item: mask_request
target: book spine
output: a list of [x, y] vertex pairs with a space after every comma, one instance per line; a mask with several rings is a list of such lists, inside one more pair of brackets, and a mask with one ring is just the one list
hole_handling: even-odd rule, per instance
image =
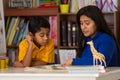
[[61, 45], [63, 46], [67, 46], [68, 45], [67, 42], [68, 44], [67, 39], [68, 41], [67, 36], [68, 36], [67, 31], [68, 31], [67, 28], [67, 21], [65, 20], [63, 21], [61, 21]]
[[71, 31], [72, 33], [71, 28], [71, 23], [72, 22], [68, 21], [68, 46], [72, 46], [72, 45], [71, 41], [72, 43], [71, 38], [72, 40], [71, 35]]
[[72, 46], [76, 46], [77, 40], [77, 35], [76, 24], [74, 22], [72, 25]]

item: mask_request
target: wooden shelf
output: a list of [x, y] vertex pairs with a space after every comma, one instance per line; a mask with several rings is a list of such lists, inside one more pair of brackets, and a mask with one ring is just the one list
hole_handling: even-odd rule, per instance
[[58, 8], [26, 8], [28, 9], [24, 8], [26, 9], [5, 9], [4, 12], [5, 16], [27, 16], [25, 15], [30, 16], [38, 16], [42, 15], [43, 16], [56, 15], [58, 14], [59, 10]]
[[76, 13], [59, 13], [59, 15], [76, 15]]
[[65, 49], [65, 48], [68, 49], [77, 49], [79, 47], [77, 46], [60, 46], [61, 50], [62, 48]]

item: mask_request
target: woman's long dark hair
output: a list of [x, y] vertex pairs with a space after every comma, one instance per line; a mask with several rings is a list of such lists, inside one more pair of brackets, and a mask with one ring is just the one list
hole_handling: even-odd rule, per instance
[[103, 32], [108, 34], [114, 37], [113, 33], [112, 32], [109, 28], [104, 18], [103, 14], [99, 8], [96, 6], [91, 5], [84, 7], [79, 10], [77, 14], [77, 21], [80, 31], [78, 43], [79, 45], [78, 53], [80, 53], [76, 56], [80, 56], [84, 48], [86, 42], [86, 38], [83, 34], [80, 27], [80, 18], [83, 14], [84, 15], [92, 19], [95, 23], [97, 27], [97, 31]]

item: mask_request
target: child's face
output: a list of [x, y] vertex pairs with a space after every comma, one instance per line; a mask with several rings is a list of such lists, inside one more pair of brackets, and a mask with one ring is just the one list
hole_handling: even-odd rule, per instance
[[47, 28], [41, 28], [39, 32], [35, 33], [34, 40], [40, 45], [46, 45], [48, 41], [49, 37], [49, 32], [51, 31]]
[[95, 22], [90, 18], [84, 15], [83, 14], [80, 18], [81, 29], [84, 35], [84, 36], [88, 37], [92, 37], [96, 34], [97, 28]]

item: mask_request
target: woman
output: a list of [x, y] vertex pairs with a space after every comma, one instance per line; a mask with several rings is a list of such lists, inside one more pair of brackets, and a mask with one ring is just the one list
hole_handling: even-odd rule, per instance
[[[84, 7], [79, 10], [77, 14], [77, 22], [80, 27], [79, 48], [79, 53], [78, 58], [71, 59], [71, 58], [65, 61], [62, 65], [62, 66], [75, 65], [92, 65], [94, 64], [93, 60], [93, 56], [94, 58], [92, 51], [91, 53], [90, 45], [86, 43], [90, 41], [92, 41], [94, 44], [94, 48], [105, 57], [106, 66], [114, 66], [118, 66], [118, 48], [114, 37], [112, 33], [108, 27], [106, 23], [102, 13], [100, 9], [99, 8], [95, 6], [90, 5], [85, 7]], [[98, 61], [98, 65], [100, 64], [100, 60], [96, 60]], [[103, 64], [105, 66], [105, 63], [102, 62], [102, 66]]]

